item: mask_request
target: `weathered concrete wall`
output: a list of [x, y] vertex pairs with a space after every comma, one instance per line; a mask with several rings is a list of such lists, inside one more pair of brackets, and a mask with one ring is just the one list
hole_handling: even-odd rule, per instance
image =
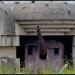
[[20, 39], [19, 41], [19, 36], [15, 36], [7, 35], [9, 36], [3, 35], [1, 35], [0, 38], [0, 46], [19, 46], [20, 42], [19, 43]]
[[0, 10], [0, 35], [1, 35], [5, 34], [3, 33], [6, 32], [6, 28], [5, 28], [7, 24], [7, 17], [5, 13], [1, 8]]
[[15, 35], [26, 35], [26, 33], [22, 27], [16, 22], [15, 23]]
[[13, 8], [16, 8], [14, 10], [15, 16], [17, 20], [35, 20], [46, 19], [44, 20], [51, 19], [75, 19], [75, 13], [74, 15], [75, 11], [75, 6], [74, 5], [66, 4], [63, 2], [60, 3], [56, 2], [42, 3], [43, 2], [39, 3], [27, 3], [29, 4], [25, 3], [21, 3], [17, 5]]
[[0, 35], [14, 35], [15, 33], [15, 26], [14, 21], [15, 23], [13, 11], [12, 10], [7, 4], [1, 3], [0, 4]]
[[29, 4], [25, 3], [21, 3], [15, 6], [14, 7], [14, 12], [15, 18], [18, 23], [23, 29], [27, 34], [25, 35], [37, 35], [36, 30], [37, 25], [39, 25], [41, 29], [42, 33], [42, 35], [75, 35], [75, 16], [74, 14], [75, 10], [74, 6], [75, 7], [74, 5], [70, 5], [63, 2], [57, 3], [59, 2], [54, 2], [44, 3], [40, 2], [42, 3], [27, 3]]
[[12, 47], [14, 46], [3, 46], [5, 47], [0, 46], [0, 67], [4, 66], [5, 67], [11, 67], [13, 70], [13, 74], [16, 70], [17, 68], [17, 70], [20, 69], [20, 58], [16, 58], [16, 46]]
[[15, 23], [13, 11], [10, 9], [9, 9], [7, 17], [7, 22], [6, 29], [6, 33], [4, 34], [9, 35], [14, 35], [15, 33]]
[[16, 58], [16, 47], [0, 47], [0, 58], [3, 57], [7, 57]]

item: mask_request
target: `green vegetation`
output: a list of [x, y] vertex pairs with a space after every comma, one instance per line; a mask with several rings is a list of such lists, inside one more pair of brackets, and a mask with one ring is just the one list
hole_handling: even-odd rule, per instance
[[[50, 68], [43, 68], [39, 67], [35, 69], [31, 70], [28, 68], [15, 69], [14, 69], [7, 67], [0, 67], [0, 74], [59, 74], [60, 71], [56, 72], [54, 69]], [[69, 69], [67, 68], [62, 71], [64, 72], [61, 72], [60, 74], [71, 74], [75, 74], [75, 69], [71, 68]]]

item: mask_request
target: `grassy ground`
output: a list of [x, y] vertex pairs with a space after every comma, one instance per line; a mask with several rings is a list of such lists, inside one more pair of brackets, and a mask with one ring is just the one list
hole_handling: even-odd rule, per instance
[[[46, 69], [47, 68], [42, 68], [40, 67], [36, 69], [32, 70], [31, 70], [28, 68], [15, 69], [12, 69], [8, 67], [0, 67], [0, 74], [59, 74], [59, 72], [57, 72], [53, 69], [52, 68], [48, 68]], [[60, 74], [75, 74], [75, 69], [69, 68], [71, 69], [66, 69], [68, 68], [64, 69], [61, 73], [60, 71]]]

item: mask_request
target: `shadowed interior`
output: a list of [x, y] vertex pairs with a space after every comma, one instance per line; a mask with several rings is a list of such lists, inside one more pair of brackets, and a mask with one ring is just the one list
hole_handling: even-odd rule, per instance
[[[62, 43], [63, 45], [64, 43], [64, 57], [63, 55], [64, 59], [66, 58], [68, 61], [68, 58], [71, 62], [70, 63], [72, 64], [72, 38], [74, 37], [70, 36], [43, 36], [44, 39], [46, 43], [52, 40], [55, 40]], [[37, 43], [38, 41], [38, 40], [37, 36], [20, 36], [20, 47], [19, 45], [16, 49], [16, 57], [21, 59], [20, 60], [21, 67], [25, 66], [25, 63], [24, 65], [25, 61], [25, 48], [24, 44], [33, 43]], [[28, 49], [28, 53], [31, 54], [32, 52], [32, 47], [31, 45]], [[57, 53], [59, 52], [54, 52]], [[43, 55], [43, 57], [44, 57], [44, 56]]]

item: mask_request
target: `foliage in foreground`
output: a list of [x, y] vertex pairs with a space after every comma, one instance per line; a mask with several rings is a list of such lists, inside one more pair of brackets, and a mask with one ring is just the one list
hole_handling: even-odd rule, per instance
[[[57, 72], [53, 69], [51, 68], [43, 68], [39, 67], [35, 69], [31, 70], [28, 68], [15, 69], [14, 69], [7, 67], [0, 67], [0, 74], [59, 74], [59, 72]], [[60, 73], [63, 74], [75, 74], [75, 69], [70, 69], [72, 68], [69, 69], [65, 68], [67, 69], [64, 69], [64, 71]]]

